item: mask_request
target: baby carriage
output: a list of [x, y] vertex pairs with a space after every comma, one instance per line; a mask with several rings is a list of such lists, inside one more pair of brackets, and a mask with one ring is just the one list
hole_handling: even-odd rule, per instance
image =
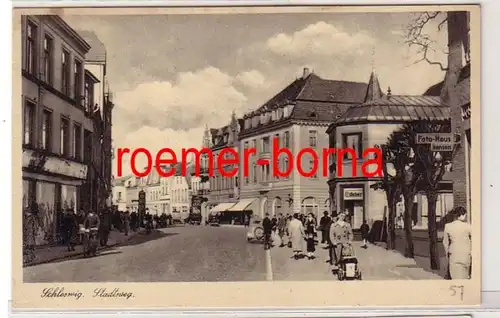
[[338, 262], [337, 276], [339, 281], [346, 280], [361, 280], [362, 276], [361, 272], [358, 266], [358, 260], [355, 254], [354, 248], [350, 243], [341, 245], [340, 254]]

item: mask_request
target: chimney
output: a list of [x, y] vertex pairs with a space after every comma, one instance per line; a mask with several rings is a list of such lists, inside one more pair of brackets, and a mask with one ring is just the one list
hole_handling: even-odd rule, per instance
[[391, 93], [391, 89], [389, 86], [387, 92], [387, 97], [390, 98], [392, 94]]
[[305, 67], [303, 69], [303, 74], [302, 78], [305, 79], [308, 75], [309, 77], [310, 72], [309, 68]]

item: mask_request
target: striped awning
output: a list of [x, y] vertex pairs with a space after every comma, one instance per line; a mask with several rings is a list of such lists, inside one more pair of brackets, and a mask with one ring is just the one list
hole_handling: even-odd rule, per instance
[[248, 210], [249, 206], [250, 206], [255, 202], [259, 200], [258, 198], [249, 198], [247, 199], [243, 199], [241, 200], [230, 208], [229, 207], [228, 211], [243, 211]]
[[219, 204], [213, 208], [210, 212], [223, 212], [227, 210], [236, 204], [234, 203], [221, 203]]

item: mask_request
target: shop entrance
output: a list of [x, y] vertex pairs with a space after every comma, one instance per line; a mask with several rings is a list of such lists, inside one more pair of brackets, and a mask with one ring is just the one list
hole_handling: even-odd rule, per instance
[[363, 188], [343, 188], [343, 198], [342, 202], [343, 204], [342, 211], [347, 214], [349, 222], [353, 229], [359, 229], [363, 223], [364, 217], [364, 195]]

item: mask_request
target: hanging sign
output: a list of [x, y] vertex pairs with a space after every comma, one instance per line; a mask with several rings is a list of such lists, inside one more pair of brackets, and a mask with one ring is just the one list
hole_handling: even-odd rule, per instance
[[363, 200], [363, 189], [359, 188], [356, 188], [352, 189], [344, 189], [343, 194], [344, 201], [345, 200]]

